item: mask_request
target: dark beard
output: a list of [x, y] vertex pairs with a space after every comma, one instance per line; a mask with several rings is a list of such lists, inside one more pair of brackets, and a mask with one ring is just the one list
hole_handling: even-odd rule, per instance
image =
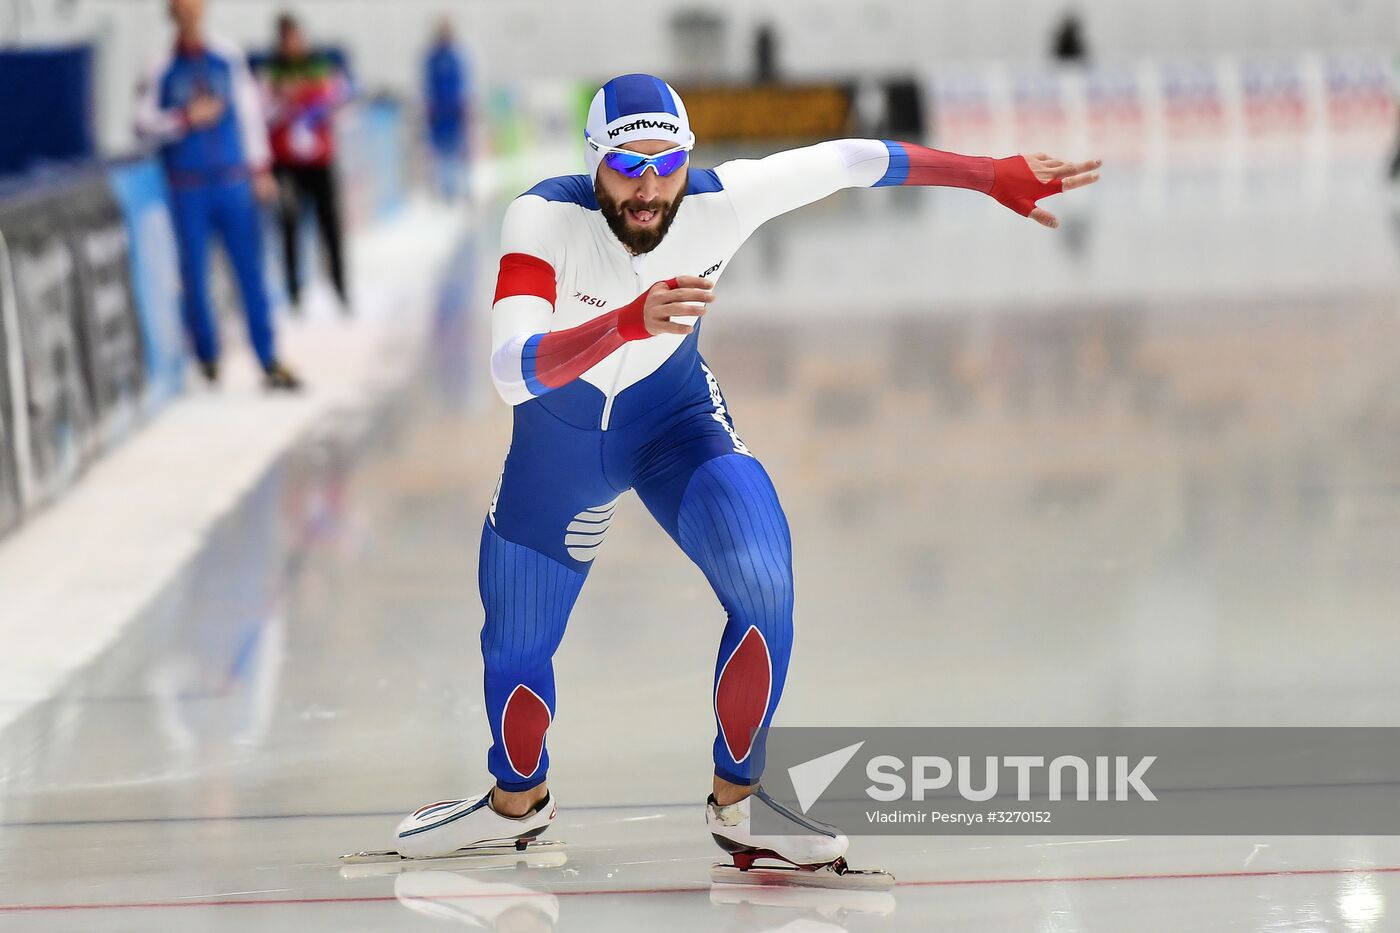
[[[668, 204], [658, 199], [648, 203], [634, 201], [618, 202], [609, 196], [595, 178], [595, 194], [600, 210], [612, 232], [635, 256], [650, 252], [658, 246], [668, 231], [685, 196], [684, 186], [673, 201]], [[625, 214], [627, 208], [642, 210], [647, 209], [663, 212], [660, 222], [654, 229], [634, 229], [629, 227]]]

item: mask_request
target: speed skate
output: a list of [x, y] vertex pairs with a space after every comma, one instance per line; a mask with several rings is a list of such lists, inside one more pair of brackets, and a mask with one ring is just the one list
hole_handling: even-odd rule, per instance
[[529, 846], [560, 847], [564, 843], [548, 840], [542, 842], [537, 839], [554, 821], [558, 811], [551, 793], [547, 794], [525, 815], [514, 817], [498, 813], [491, 805], [492, 792], [468, 798], [438, 801], [421, 807], [403, 819], [396, 829], [397, 848], [391, 850], [363, 851], [342, 856], [341, 861], [347, 864], [404, 860], [453, 859], [524, 852]]
[[[833, 827], [801, 815], [773, 799], [759, 786], [749, 797], [730, 805], [719, 806], [712, 795], [706, 805], [706, 822], [716, 843], [731, 855], [731, 864], [716, 863], [711, 869], [711, 880], [716, 883], [817, 887], [859, 890], [887, 890], [895, 884], [895, 877], [884, 871], [851, 869], [845, 859], [849, 839]], [[754, 831], [753, 818], [755, 811], [759, 814], [761, 833]]]

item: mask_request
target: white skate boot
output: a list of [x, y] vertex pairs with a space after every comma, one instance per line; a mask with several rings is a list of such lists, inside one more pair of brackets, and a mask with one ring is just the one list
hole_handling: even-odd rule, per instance
[[[894, 884], [893, 876], [881, 871], [858, 871], [848, 868], [844, 856], [850, 840], [834, 828], [796, 813], [771, 798], [758, 786], [750, 796], [734, 804], [720, 807], [710, 796], [706, 809], [706, 822], [716, 843], [733, 857], [732, 865], [716, 864], [712, 870], [712, 882], [721, 883], [780, 884], [875, 890], [885, 890]], [[766, 810], [762, 818], [768, 832], [760, 835], [753, 832], [751, 816], [760, 807]], [[787, 864], [758, 866], [759, 859]], [[779, 827], [775, 833], [769, 827]]]
[[426, 805], [403, 819], [396, 830], [397, 849], [355, 853], [341, 857], [344, 862], [371, 862], [402, 859], [455, 858], [513, 850], [524, 851], [527, 845], [559, 846], [563, 843], [536, 840], [554, 820], [557, 810], [551, 794], [547, 794], [530, 812], [520, 817], [509, 817], [498, 813], [490, 806], [491, 792], [466, 799], [441, 801]]

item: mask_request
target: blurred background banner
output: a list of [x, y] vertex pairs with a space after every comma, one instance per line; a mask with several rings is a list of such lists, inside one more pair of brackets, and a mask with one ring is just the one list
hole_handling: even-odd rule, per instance
[[63, 228], [73, 258], [77, 283], [78, 332], [82, 354], [84, 380], [100, 445], [110, 444], [131, 429], [140, 412], [145, 381], [145, 359], [132, 283], [132, 267], [126, 223], [105, 172], [95, 168], [63, 196], [60, 207]]
[[685, 85], [678, 88], [697, 139], [707, 142], [765, 142], [779, 140], [815, 140], [839, 137], [845, 133], [851, 118], [852, 92], [849, 84], [817, 84], [711, 85]]
[[[1179, 157], [1210, 166], [1219, 162], [1227, 146], [1254, 144], [1263, 151], [1273, 142], [1307, 143], [1313, 146], [1376, 157], [1394, 136], [1394, 73], [1387, 53], [1364, 51], [1157, 60], [1068, 68], [1045, 63], [1014, 66], [996, 62], [938, 65], [923, 75], [932, 137], [948, 147], [985, 151], [1012, 151], [1031, 146], [1041, 149], [1088, 149], [1130, 165]], [[1295, 153], [1277, 151], [1273, 157], [1291, 157]]]
[[96, 150], [93, 89], [93, 46], [84, 44], [53, 48], [0, 49], [0, 127], [0, 177], [29, 168], [44, 161], [66, 161], [93, 157]]
[[20, 359], [17, 337], [17, 320], [2, 234], [0, 234], [0, 536], [19, 522], [21, 507], [17, 457], [14, 394], [12, 387], [12, 377], [17, 379]]
[[5, 238], [23, 366], [19, 393], [12, 399], [17, 427], [16, 454], [20, 490], [26, 507], [48, 500], [76, 478], [95, 443], [92, 401], [85, 377], [81, 335], [82, 319], [77, 264], [64, 224], [61, 203], [76, 192], [70, 185], [54, 184], [34, 188], [0, 206], [0, 235]]
[[0, 200], [0, 270], [7, 337], [4, 433], [7, 449], [0, 466], [4, 466], [3, 495], [28, 508], [49, 500], [71, 483], [102, 447], [118, 440], [138, 420], [146, 379], [146, 363], [132, 283], [132, 268], [125, 220], [103, 170], [93, 168], [55, 176]]

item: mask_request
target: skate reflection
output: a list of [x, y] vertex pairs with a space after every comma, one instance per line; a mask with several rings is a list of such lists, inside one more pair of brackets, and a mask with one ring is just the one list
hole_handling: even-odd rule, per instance
[[885, 891], [798, 888], [718, 883], [711, 886], [710, 899], [713, 905], [725, 908], [726, 920], [723, 929], [734, 933], [801, 929], [813, 933], [833, 933], [850, 929], [847, 922], [857, 917], [889, 917], [896, 909], [895, 895]]
[[417, 913], [443, 920], [455, 921], [469, 926], [508, 933], [547, 933], [554, 929], [559, 917], [559, 900], [553, 893], [508, 883], [484, 881], [467, 874], [436, 870], [402, 871], [395, 880], [395, 896], [402, 905]]

